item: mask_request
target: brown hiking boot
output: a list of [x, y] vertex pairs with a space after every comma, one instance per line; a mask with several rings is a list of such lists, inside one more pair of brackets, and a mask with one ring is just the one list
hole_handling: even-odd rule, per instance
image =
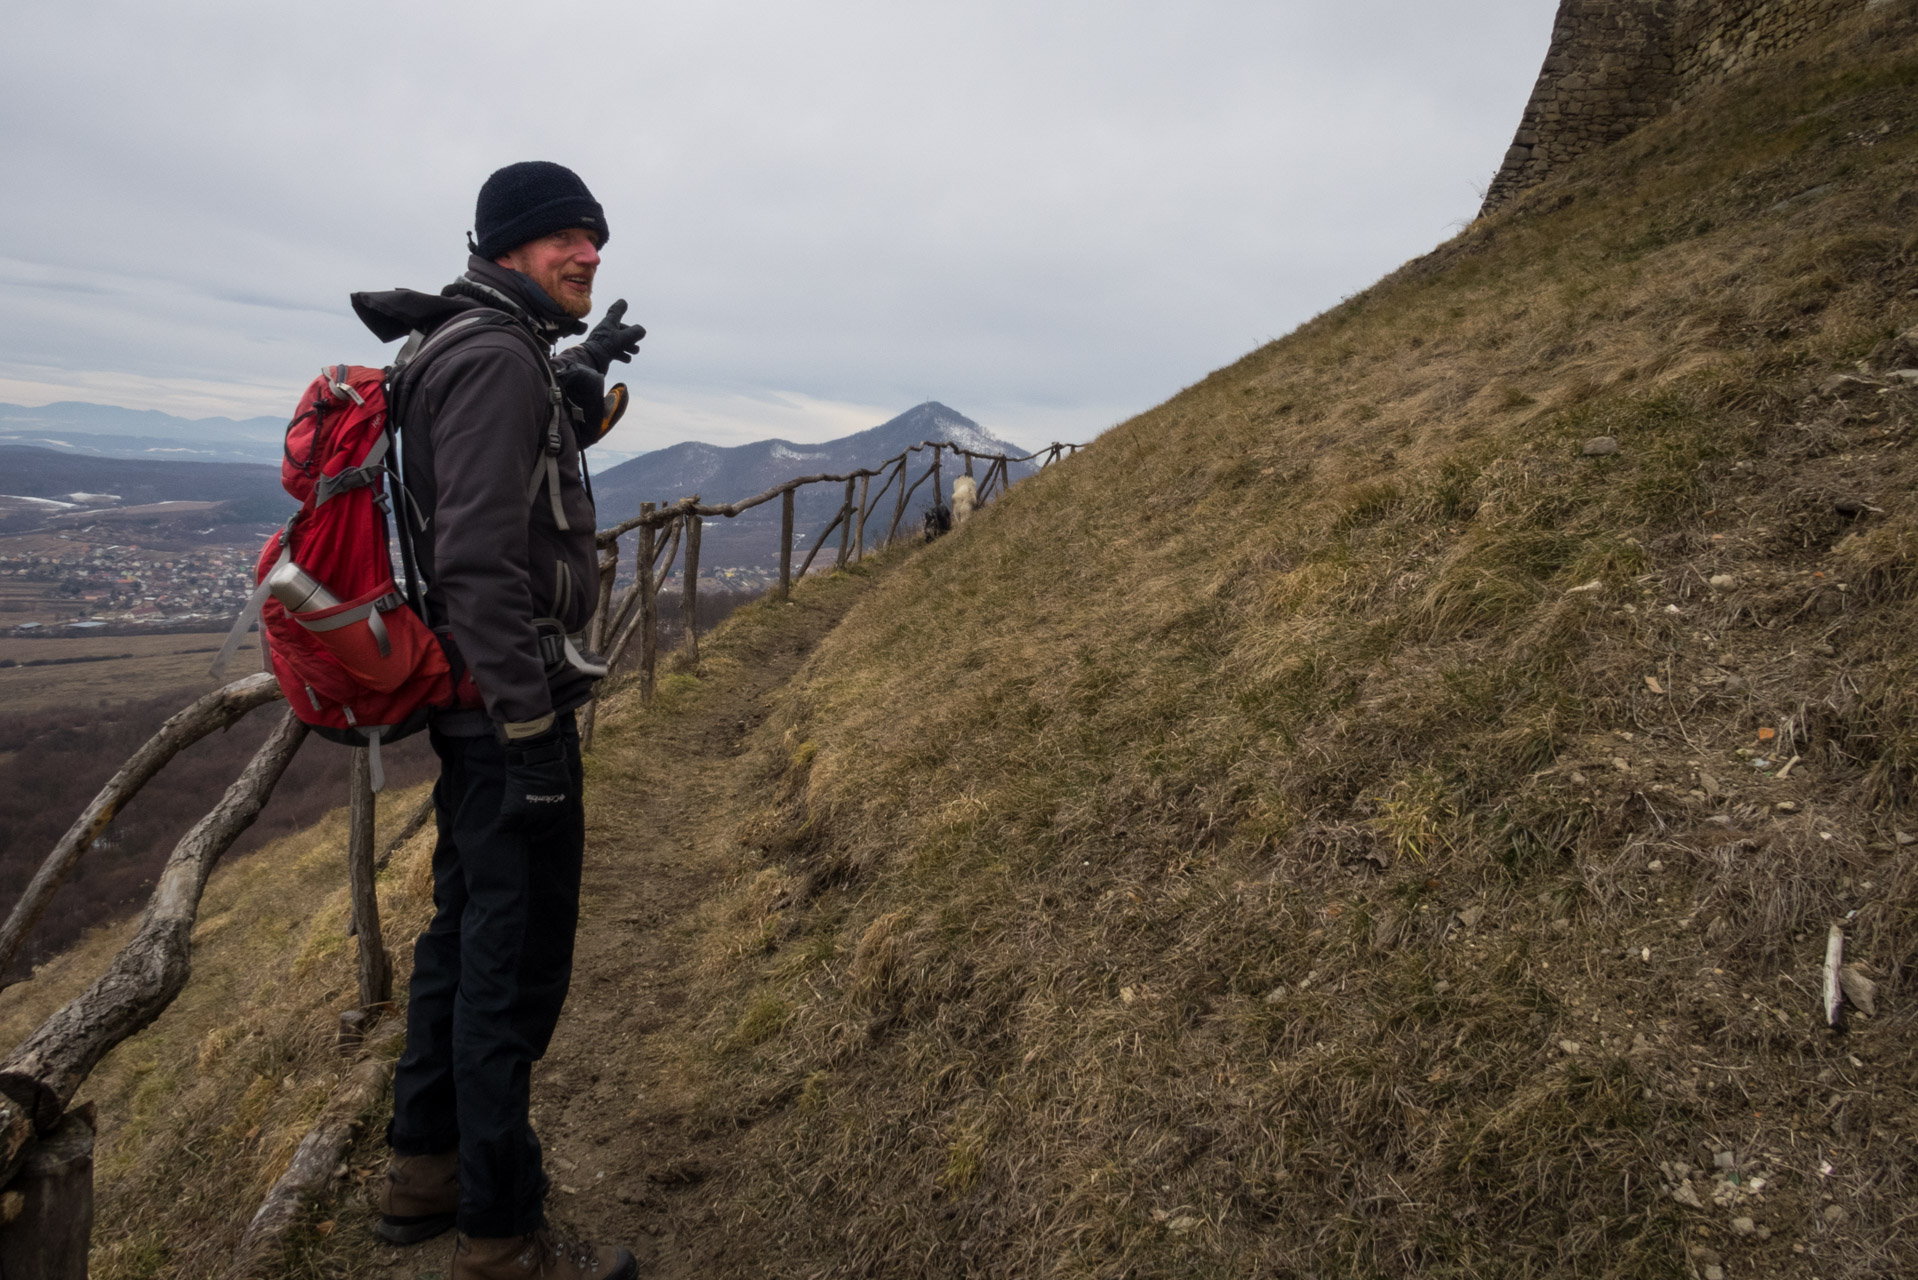
[[622, 1247], [600, 1246], [564, 1238], [545, 1228], [527, 1237], [477, 1238], [456, 1234], [450, 1280], [636, 1280], [637, 1266], [634, 1256]]
[[432, 1155], [391, 1157], [380, 1197], [380, 1217], [373, 1230], [382, 1239], [396, 1245], [412, 1245], [441, 1234], [454, 1225], [459, 1202], [459, 1185], [457, 1179], [457, 1150]]

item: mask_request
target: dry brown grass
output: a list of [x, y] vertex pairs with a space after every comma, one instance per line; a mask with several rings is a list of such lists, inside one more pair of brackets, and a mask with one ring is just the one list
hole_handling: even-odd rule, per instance
[[[1918, 771], [1910, 556], [1918, 395], [1883, 385], [1820, 390], [1832, 373], [1917, 361], [1893, 340], [1918, 318], [1918, 261], [1901, 230], [1918, 204], [1918, 36], [1898, 13], [1843, 31], [1805, 63], [1758, 72], [1611, 149], [1371, 290], [1107, 435], [895, 573], [815, 655], [767, 732], [769, 805], [742, 833], [765, 859], [712, 921], [705, 1042], [690, 1059], [719, 1118], [742, 1097], [791, 1099], [748, 1123], [746, 1167], [721, 1190], [791, 1275], [1223, 1275], [1674, 1276], [1722, 1261], [1735, 1274], [1893, 1275], [1918, 1265], [1906, 1224], [1918, 1123], [1908, 966], [1918, 955], [1918, 885], [1896, 843]], [[1836, 1038], [1818, 1024], [1815, 974], [1832, 918], [1884, 986], [1880, 1014]], [[1617, 457], [1581, 458], [1582, 440], [1618, 437]]]

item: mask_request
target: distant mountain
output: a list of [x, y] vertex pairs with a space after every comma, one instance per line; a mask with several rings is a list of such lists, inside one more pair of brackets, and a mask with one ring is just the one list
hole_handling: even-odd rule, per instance
[[287, 421], [273, 416], [238, 420], [222, 417], [188, 419], [153, 410], [137, 410], [80, 402], [60, 402], [34, 408], [0, 403], [0, 445], [30, 446], [78, 456], [185, 461], [278, 463]]
[[[0, 444], [40, 448], [77, 456], [205, 462], [249, 462], [279, 465], [287, 421], [273, 416], [237, 420], [223, 417], [188, 419], [152, 410], [133, 410], [81, 402], [62, 402], [31, 408], [0, 403]], [[635, 457], [633, 453], [620, 452], [601, 455], [607, 465]]]
[[[812, 473], [842, 474], [864, 467], [872, 467], [923, 441], [951, 441], [976, 453], [1022, 455], [1028, 451], [995, 436], [964, 415], [938, 402], [925, 402], [879, 426], [830, 441], [803, 445], [776, 439], [728, 448], [690, 442], [643, 454], [594, 477], [594, 493], [602, 526], [636, 515], [641, 500], [669, 503], [696, 494], [706, 503], [728, 503], [759, 494], [787, 480]], [[710, 522], [702, 537], [702, 563], [716, 568], [777, 565], [779, 504], [774, 501], [732, 520]], [[819, 483], [800, 490], [795, 503], [796, 528], [803, 537], [815, 537], [843, 500], [842, 486]], [[932, 500], [930, 483], [919, 486], [902, 527], [915, 527]], [[890, 526], [894, 497], [888, 493], [875, 515], [868, 535], [875, 544]], [[963, 473], [963, 461], [946, 456], [942, 477], [949, 502], [951, 479]], [[909, 482], [917, 480], [930, 464], [930, 451], [921, 451], [909, 468]], [[1036, 469], [1029, 463], [1011, 467], [1014, 480]], [[976, 477], [983, 481], [986, 463], [975, 465]]]

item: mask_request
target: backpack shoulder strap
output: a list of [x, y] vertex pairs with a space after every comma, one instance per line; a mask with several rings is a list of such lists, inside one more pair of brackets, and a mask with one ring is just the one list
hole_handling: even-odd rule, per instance
[[406, 375], [420, 368], [434, 355], [450, 347], [455, 336], [485, 328], [504, 328], [522, 339], [535, 357], [547, 381], [549, 409], [540, 455], [528, 482], [527, 503], [534, 503], [544, 487], [559, 531], [572, 530], [561, 503], [559, 457], [563, 449], [562, 427], [564, 411], [563, 394], [551, 361], [536, 337], [508, 314], [489, 307], [481, 307], [448, 321], [427, 335], [417, 330], [410, 334], [387, 375], [388, 423], [401, 428], [404, 397], [411, 384]]

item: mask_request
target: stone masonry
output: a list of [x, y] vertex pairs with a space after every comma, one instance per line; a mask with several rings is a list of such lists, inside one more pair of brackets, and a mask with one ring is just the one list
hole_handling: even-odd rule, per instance
[[1480, 216], [1489, 214], [1581, 154], [1621, 138], [1701, 88], [1731, 76], [1750, 63], [1793, 44], [1845, 14], [1881, 4], [1887, 0], [1562, 0], [1544, 65], [1514, 141], [1488, 191]]

